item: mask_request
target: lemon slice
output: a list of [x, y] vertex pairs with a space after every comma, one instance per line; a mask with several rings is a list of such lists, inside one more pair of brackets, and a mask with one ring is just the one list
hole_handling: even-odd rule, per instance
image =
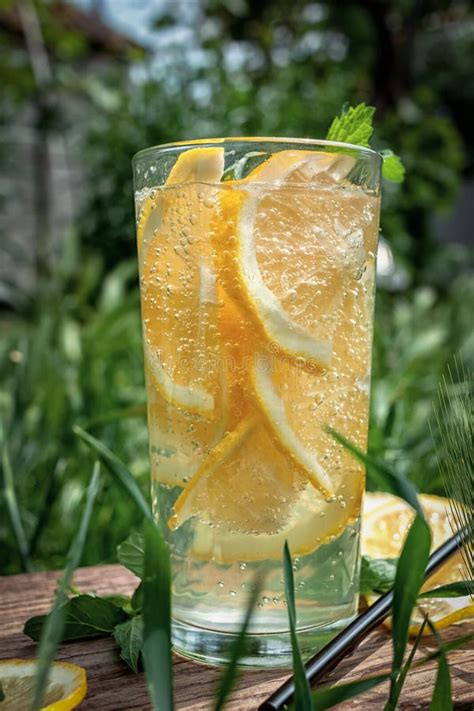
[[[362, 529], [361, 546], [362, 554], [377, 558], [394, 558], [399, 556], [406, 534], [414, 516], [412, 509], [403, 500], [389, 494], [374, 494], [366, 493], [364, 500], [364, 514], [362, 520]], [[438, 629], [442, 629], [454, 623], [474, 618], [474, 604], [470, 595], [456, 598], [423, 599], [413, 613], [409, 634], [416, 635], [424, 618], [423, 613], [428, 615]], [[432, 534], [432, 549], [437, 548], [449, 538], [457, 527], [451, 512], [448, 499], [441, 497], [421, 494], [419, 498]], [[423, 591], [464, 579], [464, 564], [459, 551], [447, 561], [423, 586]], [[425, 629], [425, 634], [430, 634], [429, 629]], [[369, 596], [369, 601], [377, 599]], [[389, 619], [386, 626], [390, 626]]]
[[280, 397], [273, 383], [270, 359], [264, 354], [258, 354], [253, 363], [252, 370], [252, 379], [256, 395], [262, 411], [276, 435], [277, 441], [288, 455], [292, 457], [302, 468], [306, 472], [310, 482], [325, 495], [330, 498], [335, 494], [332, 482], [326, 470], [322, 467], [314, 450], [306, 448], [290, 424], [284, 400]]
[[215, 189], [210, 183], [219, 181], [223, 171], [223, 148], [196, 148], [181, 154], [169, 175], [165, 189], [155, 189], [141, 208], [137, 230], [140, 253], [142, 304], [146, 367], [154, 383], [167, 401], [188, 411], [206, 415], [214, 411], [217, 385], [215, 370], [207, 368], [209, 360], [215, 362], [216, 338], [212, 336], [212, 325], [215, 320], [216, 304], [209, 297], [209, 291], [215, 280], [212, 265], [212, 252], [207, 235], [212, 213], [206, 202], [212, 201]]
[[[321, 492], [309, 484], [305, 473], [275, 442], [275, 437], [259, 413], [252, 413], [245, 417], [212, 451], [175, 502], [173, 514], [168, 523], [174, 530], [193, 517], [193, 538], [188, 555], [194, 558], [226, 563], [281, 558], [282, 545], [287, 540], [294, 555], [306, 555], [343, 531], [349, 520], [357, 516], [357, 506], [345, 508], [345, 502], [336, 499], [330, 504], [326, 502]], [[362, 494], [358, 491], [358, 503]]]
[[303, 364], [328, 366], [332, 356], [332, 340], [347, 279], [347, 270], [362, 271], [367, 260], [374, 253], [376, 244], [378, 201], [358, 188], [342, 188], [341, 184], [354, 164], [352, 157], [305, 151], [283, 151], [272, 156], [243, 180], [225, 183], [227, 191], [220, 195], [221, 231], [215, 229], [221, 246], [220, 271], [230, 293], [244, 304], [274, 350], [302, 360]]
[[[48, 682], [43, 702], [42, 711], [66, 711], [77, 707], [85, 697], [87, 691], [86, 674], [84, 669], [72, 664], [61, 662], [56, 662], [51, 665]], [[0, 660], [0, 681], [5, 698], [0, 704], [1, 711], [21, 711], [31, 707], [35, 673], [37, 668], [37, 660], [12, 659]]]

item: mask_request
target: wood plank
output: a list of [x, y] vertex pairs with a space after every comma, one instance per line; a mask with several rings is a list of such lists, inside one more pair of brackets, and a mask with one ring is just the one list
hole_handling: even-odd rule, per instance
[[[67, 643], [62, 646], [57, 658], [81, 665], [87, 669], [89, 692], [81, 707], [85, 711], [119, 711], [150, 708], [143, 674], [134, 675], [121, 660], [111, 638]], [[22, 627], [28, 617], [46, 612], [50, 605], [59, 573], [48, 572], [0, 578], [0, 658], [22, 657], [34, 658], [37, 646], [22, 633]], [[204, 711], [211, 708], [213, 691], [220, 671], [175, 656], [176, 692], [176, 708], [180, 711]], [[372, 633], [354, 653], [346, 659], [328, 677], [327, 682], [331, 684], [389, 670], [391, 654], [390, 637], [381, 629]], [[246, 671], [242, 673], [236, 690], [228, 707], [230, 711], [246, 711], [257, 708], [262, 701], [281, 684], [288, 673], [277, 671]], [[130, 594], [138, 580], [121, 566], [110, 565], [78, 569], [73, 583], [84, 592], [96, 591], [99, 595], [115, 592]], [[474, 645], [455, 652], [450, 656], [455, 704], [457, 711], [472, 709], [474, 698]], [[409, 676], [399, 709], [428, 709], [435, 676], [435, 665], [430, 666], [415, 671]], [[386, 687], [382, 686], [359, 698], [341, 705], [339, 709], [359, 711], [382, 709], [386, 698]], [[442, 634], [447, 640], [469, 632], [469, 625], [463, 624]], [[435, 649], [432, 640], [428, 637], [421, 645], [420, 653], [424, 654]]]

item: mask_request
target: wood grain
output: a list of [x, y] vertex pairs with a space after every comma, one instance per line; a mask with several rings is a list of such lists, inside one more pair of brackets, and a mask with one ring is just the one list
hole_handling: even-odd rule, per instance
[[[89, 693], [81, 706], [81, 711], [121, 711], [150, 708], [143, 674], [133, 674], [121, 660], [112, 640], [108, 638], [63, 644], [57, 658], [79, 664], [87, 669]], [[0, 658], [22, 657], [31, 658], [35, 657], [36, 645], [22, 634], [23, 624], [29, 616], [46, 612], [50, 605], [59, 573], [48, 572], [0, 578]], [[180, 711], [190, 710], [201, 711], [212, 709], [213, 690], [220, 672], [175, 656], [176, 708]], [[390, 638], [382, 628], [371, 634], [353, 654], [342, 662], [328, 677], [327, 682], [333, 684], [389, 670], [391, 655]], [[258, 708], [259, 704], [282, 683], [289, 673], [278, 671], [246, 671], [241, 674], [236, 690], [228, 707], [230, 711], [245, 711]], [[109, 565], [77, 570], [73, 583], [84, 592], [94, 591], [100, 594], [119, 592], [129, 594], [138, 582], [133, 575], [120, 566]], [[453, 652], [450, 657], [456, 711], [465, 711], [473, 709], [474, 693], [474, 645]], [[408, 678], [399, 709], [428, 709], [435, 677], [435, 666], [431, 665], [412, 672]], [[382, 710], [386, 696], [386, 686], [381, 686], [359, 698], [339, 705], [338, 709], [357, 711]], [[469, 632], [469, 625], [461, 625], [442, 634], [446, 640]], [[420, 646], [420, 653], [424, 654], [435, 649], [432, 640], [427, 638]]]

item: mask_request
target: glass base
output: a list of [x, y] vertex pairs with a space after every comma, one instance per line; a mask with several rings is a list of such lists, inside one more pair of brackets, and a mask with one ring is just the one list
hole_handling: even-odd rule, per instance
[[[206, 664], [216, 666], [222, 666], [228, 663], [232, 647], [237, 637], [236, 633], [214, 631], [175, 621], [172, 627], [172, 639], [174, 651], [181, 656]], [[241, 657], [238, 667], [242, 668], [265, 669], [272, 668], [292, 668], [292, 654], [290, 636], [288, 632], [278, 632], [276, 633], [251, 633], [247, 635], [246, 653]], [[354, 619], [355, 614], [329, 626], [316, 626], [298, 630], [298, 639], [301, 653], [304, 660], [308, 659], [319, 650]]]

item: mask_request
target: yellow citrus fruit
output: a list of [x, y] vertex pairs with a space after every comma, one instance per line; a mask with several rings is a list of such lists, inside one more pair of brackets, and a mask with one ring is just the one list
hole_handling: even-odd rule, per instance
[[[54, 662], [50, 667], [49, 678], [44, 697], [42, 711], [66, 711], [76, 708], [84, 698], [87, 691], [86, 674], [84, 669], [72, 664], [61, 662]], [[37, 660], [11, 659], [0, 660], [0, 682], [5, 698], [0, 704], [1, 709], [7, 711], [20, 711], [31, 708], [37, 665]]]
[[[362, 529], [361, 546], [362, 554], [375, 558], [395, 558], [399, 556], [405, 538], [414, 516], [413, 510], [403, 500], [389, 494], [374, 494], [366, 493], [364, 499], [364, 514], [362, 520]], [[431, 598], [423, 599], [414, 611], [409, 634], [416, 635], [424, 618], [423, 613], [427, 614], [438, 629], [442, 629], [456, 622], [474, 618], [474, 604], [470, 596], [454, 598]], [[452, 534], [457, 527], [450, 508], [449, 500], [443, 497], [421, 494], [419, 498], [432, 534], [432, 550], [443, 544]], [[459, 551], [447, 561], [423, 586], [423, 592], [442, 585], [463, 580], [465, 576], [465, 567]], [[425, 628], [425, 634], [430, 634], [429, 628]]]
[[357, 517], [358, 507], [346, 507], [345, 502], [337, 498], [329, 505], [324, 496], [309, 483], [305, 472], [275, 441], [275, 437], [259, 413], [248, 415], [214, 448], [183, 490], [174, 505], [174, 512], [168, 523], [172, 529], [176, 528], [194, 516], [193, 532], [194, 538], [188, 554], [194, 557], [223, 563], [281, 558], [283, 543], [287, 540], [293, 555], [306, 555], [331, 538], [341, 533], [351, 518]]
[[214, 209], [215, 191], [213, 184], [219, 182], [223, 171], [223, 148], [195, 148], [181, 154], [170, 172], [164, 188], [153, 190], [140, 204], [137, 227], [141, 284], [145, 366], [148, 383], [148, 412], [153, 478], [170, 485], [183, 485], [223, 435], [227, 416], [226, 386], [217, 328], [218, 298], [216, 279], [208, 233]]
[[[310, 365], [327, 365], [331, 362], [333, 338], [348, 268], [363, 271], [369, 255], [374, 253], [377, 236], [376, 222], [377, 202], [359, 190], [334, 190], [334, 186], [346, 178], [355, 161], [348, 156], [307, 151], [281, 151], [257, 167], [243, 180], [226, 182], [219, 194], [219, 212], [214, 230], [220, 277], [229, 291], [253, 317], [254, 324], [261, 330], [274, 349]], [[317, 176], [317, 190], [311, 188], [311, 181]]]
[[212, 214], [214, 187], [198, 181], [219, 181], [223, 170], [223, 150], [199, 148], [188, 151], [181, 155], [171, 172], [164, 189], [154, 190], [140, 214], [137, 231], [140, 244], [140, 269], [145, 357], [147, 372], [166, 400], [188, 411], [204, 414], [213, 413], [218, 381], [216, 374], [216, 332], [215, 321], [217, 305], [216, 281], [212, 266], [211, 249], [207, 235]]

